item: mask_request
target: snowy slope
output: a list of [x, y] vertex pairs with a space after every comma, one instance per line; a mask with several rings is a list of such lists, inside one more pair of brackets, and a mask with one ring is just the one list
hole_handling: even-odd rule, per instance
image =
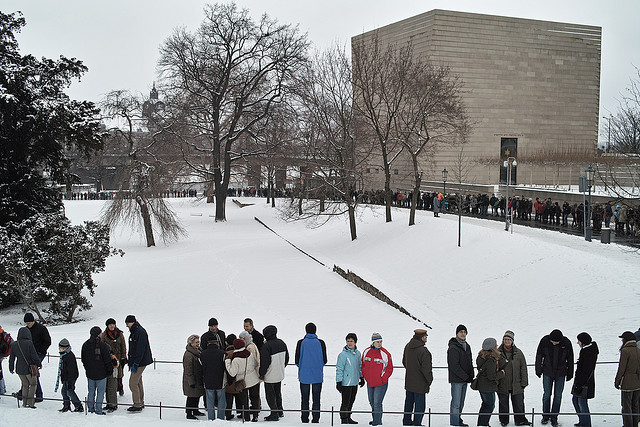
[[[437, 367], [446, 366], [446, 344], [460, 322], [469, 328], [469, 341], [475, 354], [488, 335], [500, 339], [507, 328], [515, 331], [515, 341], [532, 364], [539, 338], [558, 327], [574, 342], [578, 332], [588, 331], [600, 346], [600, 361], [617, 361], [620, 332], [640, 326], [635, 302], [640, 268], [640, 256], [616, 245], [603, 245], [560, 233], [516, 227], [513, 234], [504, 232], [500, 223], [464, 218], [462, 248], [457, 248], [457, 217], [445, 215], [435, 219], [429, 212], [418, 212], [415, 226], [407, 227], [407, 210], [394, 210], [394, 221], [386, 225], [380, 207], [362, 210], [358, 224], [358, 240], [350, 243], [346, 219], [336, 218], [322, 228], [309, 228], [303, 222], [284, 223], [263, 199], [241, 199], [256, 205], [240, 208], [228, 201], [226, 223], [214, 223], [212, 206], [189, 199], [170, 200], [190, 234], [188, 238], [172, 245], [146, 248], [139, 235], [127, 230], [115, 230], [112, 244], [126, 252], [124, 258], [110, 258], [106, 271], [98, 276], [93, 310], [82, 314], [79, 323], [49, 327], [54, 343], [68, 337], [77, 355], [92, 325], [103, 326], [107, 317], [114, 317], [123, 330], [125, 315], [134, 314], [149, 333], [155, 359], [180, 362], [188, 335], [206, 332], [208, 317], [216, 317], [225, 333], [240, 333], [244, 317], [251, 317], [259, 329], [274, 323], [292, 353], [309, 320], [317, 324], [319, 337], [326, 340], [330, 363], [334, 363], [348, 332], [357, 332], [361, 349], [367, 345], [372, 332], [380, 332], [396, 366], [401, 363], [402, 349], [419, 323], [369, 296], [331, 271], [334, 264], [357, 273], [433, 328], [427, 344]], [[15, 400], [5, 397], [0, 400], [0, 426], [29, 425], [39, 426], [63, 423], [71, 427], [92, 424], [144, 425], [159, 422], [159, 409], [149, 408], [135, 416], [120, 411], [104, 417], [57, 413], [59, 402], [41, 402], [36, 410], [16, 409]], [[158, 364], [144, 373], [147, 405], [183, 405], [180, 364]], [[616, 365], [598, 365], [596, 398], [590, 402], [592, 412], [619, 412], [619, 394], [612, 386]], [[445, 369], [437, 369], [427, 405], [434, 412], [448, 412], [449, 390]], [[66, 203], [66, 213], [73, 222], [98, 218], [104, 201], [76, 201]], [[404, 397], [402, 369], [394, 371], [385, 401], [385, 411], [401, 411]], [[284, 408], [299, 408], [299, 392], [295, 366], [290, 366], [283, 386]], [[339, 396], [334, 387], [334, 368], [326, 368], [321, 409], [339, 408]], [[526, 410], [541, 409], [541, 382], [530, 369], [530, 384], [525, 393]], [[42, 370], [45, 397], [60, 397], [53, 393], [58, 359], [51, 358]], [[0, 311], [0, 324], [15, 336], [23, 318], [19, 309]], [[183, 411], [163, 408], [161, 425], [186, 424]], [[256, 216], [281, 235], [325, 264], [319, 265], [254, 220]], [[481, 404], [476, 392], [468, 391], [465, 411], [476, 412]], [[13, 391], [19, 387], [19, 378], [10, 374], [4, 361], [7, 389]], [[355, 409], [365, 411], [369, 408], [364, 388], [356, 399]], [[568, 383], [564, 395], [562, 412], [573, 412]], [[291, 412], [278, 425], [299, 425], [299, 417]], [[433, 415], [431, 425], [448, 425], [448, 416]], [[384, 418], [389, 425], [400, 424], [399, 416], [389, 415]], [[619, 422], [619, 416], [597, 417], [598, 422]], [[77, 387], [80, 396], [86, 393], [86, 382], [81, 377]], [[560, 418], [566, 426], [578, 419], [574, 415]], [[366, 425], [370, 415], [360, 414], [353, 417]], [[330, 414], [322, 415], [321, 424], [330, 425]], [[122, 402], [131, 402], [128, 388]], [[467, 415], [467, 422], [475, 422], [475, 416]]]

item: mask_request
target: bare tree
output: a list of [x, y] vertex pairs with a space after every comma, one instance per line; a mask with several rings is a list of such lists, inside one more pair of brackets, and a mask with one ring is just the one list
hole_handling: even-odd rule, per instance
[[167, 102], [167, 119], [171, 118], [174, 124], [163, 129], [180, 137], [187, 162], [197, 175], [212, 177], [216, 202], [215, 221], [226, 221], [225, 204], [234, 163], [258, 153], [242, 151], [240, 143], [243, 137], [251, 134], [264, 119], [274, 104], [281, 101], [286, 94], [293, 76], [305, 62], [307, 43], [306, 36], [300, 35], [297, 28], [280, 24], [265, 15], [256, 23], [251, 19], [247, 10], [239, 10], [234, 3], [205, 6], [205, 17], [199, 28], [193, 32], [178, 28], [162, 45], [159, 66], [165, 87], [171, 95]]
[[461, 137], [460, 142], [459, 150], [453, 165], [451, 172], [455, 182], [458, 183], [458, 188], [456, 191], [456, 200], [458, 215], [458, 239], [457, 243], [459, 248], [461, 245], [461, 234], [462, 212], [464, 200], [463, 184], [467, 179], [472, 168], [472, 164], [467, 158], [464, 152], [464, 148], [466, 140]]
[[616, 114], [610, 119], [611, 133], [612, 145], [611, 149], [615, 152], [627, 155], [640, 155], [640, 69], [636, 68], [636, 77], [632, 78], [626, 93], [619, 102], [619, 108]]
[[177, 163], [176, 153], [172, 156], [171, 146], [156, 132], [149, 130], [149, 117], [143, 117], [143, 104], [140, 98], [122, 90], [116, 90], [107, 94], [101, 105], [107, 119], [117, 124], [110, 129], [108, 145], [120, 145], [120, 152], [126, 153], [127, 165], [119, 178], [119, 187], [114, 199], [109, 202], [103, 214], [103, 221], [111, 227], [123, 222], [136, 228], [141, 226], [144, 231], [147, 247], [155, 246], [154, 225], [158, 228], [162, 239], [166, 244], [187, 234], [175, 213], [162, 197], [163, 192], [171, 181], [172, 169]]

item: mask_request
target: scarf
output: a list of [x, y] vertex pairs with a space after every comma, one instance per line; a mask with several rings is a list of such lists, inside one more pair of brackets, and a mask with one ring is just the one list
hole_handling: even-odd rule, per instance
[[63, 361], [63, 357], [71, 351], [71, 346], [64, 351], [65, 352], [60, 353], [59, 363], [57, 377], [54, 393], [58, 391], [61, 376], [61, 372]]
[[464, 350], [465, 351], [466, 351], [467, 345], [466, 340], [463, 340], [457, 337], [456, 336], [456, 340], [457, 340], [459, 344], [460, 343]]
[[112, 331], [107, 328], [106, 333], [109, 338], [114, 341], [117, 339], [118, 334], [118, 330], [117, 328]]

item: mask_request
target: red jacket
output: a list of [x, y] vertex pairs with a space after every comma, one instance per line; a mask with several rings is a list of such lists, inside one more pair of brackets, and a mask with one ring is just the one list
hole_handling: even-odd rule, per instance
[[380, 349], [376, 349], [373, 347], [367, 347], [362, 354], [362, 366], [361, 368], [362, 374], [369, 386], [374, 387], [380, 386], [386, 384], [393, 371], [393, 365], [391, 355], [387, 350], [382, 347]]

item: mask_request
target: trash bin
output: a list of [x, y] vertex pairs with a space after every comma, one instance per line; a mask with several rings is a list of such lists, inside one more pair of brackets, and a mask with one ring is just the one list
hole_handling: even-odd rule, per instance
[[611, 240], [611, 229], [609, 228], [605, 228], [601, 230], [601, 243], [606, 244], [610, 244]]

